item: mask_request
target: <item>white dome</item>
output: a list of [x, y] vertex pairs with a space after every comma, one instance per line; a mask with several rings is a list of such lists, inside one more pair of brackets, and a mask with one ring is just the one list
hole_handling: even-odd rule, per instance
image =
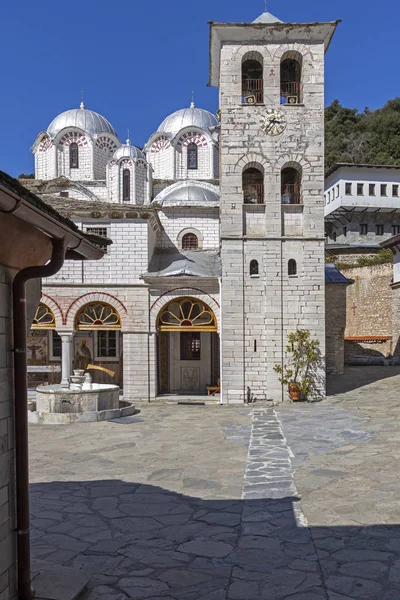
[[206, 131], [209, 133], [209, 128], [219, 126], [219, 121], [217, 116], [206, 110], [195, 107], [193, 102], [190, 107], [191, 108], [182, 109], [175, 112], [166, 118], [161, 124], [158, 129], [158, 132], [161, 132], [175, 135], [184, 128], [194, 126]]
[[120, 147], [116, 149], [113, 155], [113, 159], [118, 160], [124, 157], [135, 159], [140, 158], [145, 159], [144, 153], [137, 147], [130, 144], [130, 140], [128, 139], [125, 144]]
[[53, 138], [62, 130], [67, 127], [76, 127], [82, 130], [91, 136], [95, 136], [104, 133], [110, 133], [117, 137], [118, 137], [115, 130], [109, 122], [109, 121], [99, 114], [93, 111], [86, 109], [82, 102], [80, 108], [66, 111], [57, 116], [50, 124], [47, 129], [47, 133]]

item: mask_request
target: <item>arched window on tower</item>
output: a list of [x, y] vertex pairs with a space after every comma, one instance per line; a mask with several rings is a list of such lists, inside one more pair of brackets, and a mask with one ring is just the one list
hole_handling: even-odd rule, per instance
[[257, 260], [252, 260], [250, 263], [250, 276], [258, 276], [259, 274], [259, 265]]
[[192, 233], [186, 233], [182, 238], [182, 249], [185, 250], [197, 250], [198, 248], [198, 239], [196, 235]]
[[190, 143], [187, 148], [187, 168], [190, 170], [197, 170], [198, 168], [198, 148], [196, 144], [194, 143]]
[[290, 259], [288, 263], [288, 272], [289, 276], [293, 276], [297, 275], [297, 264], [295, 260], [294, 259]]
[[69, 152], [70, 168], [79, 168], [79, 152], [77, 143], [74, 142], [70, 144], [69, 148]]
[[262, 104], [264, 100], [263, 87], [263, 60], [262, 55], [257, 52], [250, 52], [244, 56], [242, 64], [242, 103], [247, 104]]
[[131, 177], [130, 170], [128, 169], [123, 169], [123, 201], [130, 201], [131, 197], [131, 191], [130, 193], [131, 185]]
[[297, 104], [302, 103], [302, 56], [297, 52], [288, 52], [283, 55], [281, 62], [280, 72], [281, 84], [281, 104]]
[[296, 166], [292, 166], [284, 167], [281, 172], [281, 198], [282, 204], [302, 204], [302, 192], [301, 188], [302, 174], [301, 166], [296, 163], [290, 163]]
[[260, 169], [252, 167], [244, 169], [242, 177], [243, 196], [245, 204], [264, 204], [264, 176]]

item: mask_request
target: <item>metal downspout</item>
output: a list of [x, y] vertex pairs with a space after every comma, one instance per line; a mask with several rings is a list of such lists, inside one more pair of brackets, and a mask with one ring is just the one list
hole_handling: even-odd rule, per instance
[[52, 240], [53, 247], [51, 259], [46, 265], [25, 268], [18, 272], [13, 281], [13, 321], [14, 343], [14, 388], [15, 424], [16, 483], [17, 563], [18, 596], [19, 600], [33, 600], [35, 593], [31, 586], [30, 559], [30, 530], [29, 507], [29, 469], [28, 446], [27, 393], [27, 368], [26, 345], [27, 341], [26, 314], [26, 294], [25, 287], [28, 280], [52, 276], [60, 270], [63, 265], [65, 257], [64, 240]]

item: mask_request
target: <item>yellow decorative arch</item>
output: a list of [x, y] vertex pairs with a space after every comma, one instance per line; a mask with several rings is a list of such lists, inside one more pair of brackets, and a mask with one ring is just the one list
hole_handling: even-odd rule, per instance
[[121, 322], [119, 313], [109, 304], [101, 302], [93, 302], [83, 306], [79, 312], [76, 319], [76, 325], [78, 330], [94, 330], [98, 329], [107, 330], [121, 330]]
[[37, 309], [31, 326], [31, 330], [54, 330], [56, 327], [55, 317], [53, 312], [48, 306], [43, 303], [40, 303]]
[[187, 297], [176, 299], [168, 303], [159, 313], [157, 327], [159, 331], [217, 331], [217, 321], [214, 313], [207, 304], [198, 299]]

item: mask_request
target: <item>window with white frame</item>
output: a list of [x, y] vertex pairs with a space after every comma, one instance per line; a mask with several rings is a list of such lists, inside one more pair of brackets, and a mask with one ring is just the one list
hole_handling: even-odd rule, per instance
[[345, 185], [345, 194], [348, 195], [352, 195], [352, 183], [348, 182], [346, 182]]
[[[108, 234], [107, 227], [86, 227], [85, 231], [89, 234], [96, 235], [102, 237], [108, 237]], [[105, 245], [99, 245], [100, 249], [106, 253], [108, 252], [108, 247]]]
[[376, 185], [374, 184], [369, 184], [369, 195], [371, 196], [375, 196], [376, 192], [375, 189], [376, 191]]
[[48, 332], [49, 336], [49, 348], [50, 360], [61, 360], [62, 354], [62, 341], [60, 335], [54, 330]]

